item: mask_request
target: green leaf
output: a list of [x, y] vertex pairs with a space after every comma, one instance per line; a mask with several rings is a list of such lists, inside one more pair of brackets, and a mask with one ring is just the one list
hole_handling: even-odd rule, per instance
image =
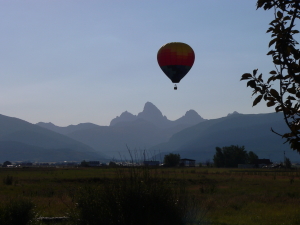
[[279, 65], [284, 64], [280, 61], [282, 60], [273, 60], [273, 63], [277, 65]]
[[259, 103], [261, 100], [263, 96], [261, 95], [259, 95], [253, 102], [253, 106], [252, 107]]
[[291, 100], [295, 100], [297, 99], [292, 96], [288, 96], [287, 99]]
[[256, 74], [258, 70], [259, 69], [255, 69], [254, 71], [253, 69], [253, 76], [256, 76]]
[[277, 16], [280, 20], [283, 16], [283, 13], [279, 11], [277, 12]]
[[279, 95], [278, 93], [275, 89], [271, 89], [270, 92], [270, 94], [276, 98], [280, 96]]
[[244, 80], [252, 78], [252, 75], [250, 73], [246, 73], [244, 74], [243, 74], [240, 80]]
[[269, 82], [273, 81], [277, 79], [273, 76], [271, 78], [270, 76], [267, 82], [267, 83], [271, 83]]
[[263, 6], [265, 2], [264, 0], [258, 0], [257, 3], [257, 9]]
[[274, 75], [278, 73], [274, 70], [270, 71], [269, 73]]
[[247, 87], [250, 86], [252, 88], [256, 88], [256, 84], [255, 80], [251, 80], [247, 82]]
[[285, 135], [284, 133], [282, 137], [285, 138], [291, 137], [291, 133], [285, 133]]
[[274, 30], [273, 26], [272, 28], [271, 26], [267, 31], [266, 33], [268, 33]]
[[265, 100], [273, 101], [277, 100], [273, 97], [269, 97], [271, 96], [267, 97], [266, 96]]
[[267, 103], [267, 107], [270, 107], [275, 105], [276, 103], [274, 101], [270, 101], [268, 102]]
[[267, 55], [271, 55], [272, 53], [272, 56], [275, 52], [276, 54], [276, 51], [272, 50], [268, 52]]
[[275, 111], [278, 112], [282, 111], [282, 107], [280, 105], [275, 107]]
[[295, 87], [290, 87], [292, 88], [288, 88], [287, 91], [292, 94], [296, 94], [296, 91]]
[[271, 47], [277, 40], [277, 38], [272, 39], [269, 43], [269, 47]]

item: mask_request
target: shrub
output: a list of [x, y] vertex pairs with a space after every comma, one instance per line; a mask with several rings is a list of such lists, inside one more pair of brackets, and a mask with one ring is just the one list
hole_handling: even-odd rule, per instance
[[34, 205], [31, 201], [24, 199], [14, 199], [7, 203], [3, 203], [3, 201], [0, 205], [0, 224], [3, 225], [26, 225], [31, 224], [33, 223], [35, 218]]
[[194, 197], [188, 196], [184, 183], [177, 184], [175, 188], [165, 181], [157, 178], [149, 173], [149, 169], [141, 168], [129, 168], [129, 170], [123, 169], [118, 169], [117, 176], [115, 179], [109, 180], [102, 186], [86, 187], [80, 189], [77, 198], [77, 207], [71, 214], [72, 224], [89, 225], [99, 224], [112, 225], [116, 225], [120, 224], [125, 225], [149, 225], [173, 225], [192, 224], [197, 219], [198, 213], [197, 202]]
[[285, 160], [284, 164], [285, 162], [285, 167], [289, 169], [292, 167], [292, 164], [289, 158], [288, 159], [286, 156]]
[[12, 185], [13, 183], [13, 177], [9, 175], [7, 175], [7, 176], [3, 178], [3, 184], [8, 185]]
[[179, 165], [180, 160], [180, 156], [179, 154], [175, 154], [171, 153], [169, 154], [164, 156], [164, 166], [169, 167], [174, 167]]

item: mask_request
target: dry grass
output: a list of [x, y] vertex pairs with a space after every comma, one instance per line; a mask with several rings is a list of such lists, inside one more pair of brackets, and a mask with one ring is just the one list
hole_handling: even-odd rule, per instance
[[[202, 207], [207, 211], [206, 217], [210, 224], [221, 225], [250, 224], [300, 224], [300, 171], [270, 170], [260, 170], [256, 169], [250, 170], [206, 168], [176, 168], [172, 169], [162, 168], [158, 168], [149, 170], [157, 179], [169, 180], [169, 185], [176, 185], [182, 181], [186, 181], [189, 192], [200, 197]], [[77, 188], [86, 185], [100, 185], [114, 178], [116, 170], [107, 168], [91, 168], [57, 169], [53, 168], [45, 169], [0, 169], [0, 181], [9, 176], [13, 177], [13, 182], [10, 186], [4, 182], [0, 183], [0, 201], [5, 201], [17, 197], [22, 197], [29, 198], [36, 204], [38, 213], [43, 216], [65, 216], [68, 211], [74, 206], [73, 201]], [[128, 169], [124, 169], [123, 173], [129, 173]]]

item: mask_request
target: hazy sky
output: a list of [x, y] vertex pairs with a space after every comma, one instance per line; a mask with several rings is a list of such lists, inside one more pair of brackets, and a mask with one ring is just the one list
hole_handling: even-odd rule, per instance
[[[134, 114], [142, 111], [145, 103], [149, 101], [158, 107], [169, 119], [174, 120], [185, 114], [187, 110], [194, 109], [205, 119], [220, 118], [234, 111], [247, 114], [273, 112], [274, 108], [267, 108], [264, 101], [252, 108], [251, 88], [246, 88], [246, 81], [239, 81], [242, 74], [257, 68], [267, 76], [268, 72], [273, 69], [270, 56], [266, 56], [270, 34], [266, 34], [268, 24], [273, 18], [272, 11], [256, 10], [256, 0], [250, 0], [99, 0], [0, 0], [0, 79], [0, 114], [19, 118], [32, 123], [43, 122], [51, 122], [60, 126], [89, 122], [101, 125], [108, 125], [111, 120], [126, 110]], [[166, 77], [157, 64], [156, 56], [159, 48], [169, 42], [183, 42], [189, 44], [194, 50], [196, 57], [194, 66], [178, 86], [178, 90], [174, 91], [172, 82]]]

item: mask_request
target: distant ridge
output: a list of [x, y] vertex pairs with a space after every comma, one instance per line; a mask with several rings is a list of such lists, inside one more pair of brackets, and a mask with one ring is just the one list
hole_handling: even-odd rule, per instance
[[126, 145], [131, 149], [147, 149], [153, 146], [166, 141], [174, 134], [186, 128], [199, 123], [200, 122], [205, 121], [196, 111], [192, 110], [187, 111], [185, 115], [174, 121], [168, 120], [155, 105], [148, 101], [144, 106], [144, 110], [136, 115], [134, 115], [126, 111], [111, 121], [110, 126], [100, 126], [90, 123], [86, 123], [64, 127], [55, 126], [53, 123], [36, 123], [40, 126], [67, 136], [71, 138], [87, 145], [98, 151], [115, 158], [119, 158], [121, 153], [122, 155], [128, 152]]
[[204, 162], [208, 159], [212, 161], [216, 146], [217, 147], [236, 145], [245, 146], [245, 150], [254, 152], [261, 158], [269, 158], [274, 161], [277, 162], [283, 161], [283, 152], [285, 151], [288, 158], [295, 162], [300, 162], [300, 154], [291, 150], [288, 144], [283, 144], [285, 140], [270, 131], [271, 127], [277, 132], [283, 134], [288, 131], [283, 119], [283, 115], [280, 113], [254, 114], [245, 114], [233, 113], [228, 116], [216, 119], [208, 120], [180, 131], [172, 136], [168, 141], [152, 147], [150, 151], [160, 150], [162, 152], [166, 153], [170, 152], [179, 153], [182, 157], [191, 158]]
[[128, 158], [128, 151], [127, 146], [132, 150], [142, 151], [146, 150], [150, 152], [160, 152], [162, 155], [170, 152], [179, 153], [182, 157], [196, 159], [197, 161], [204, 162], [208, 159], [212, 161], [216, 146], [220, 147], [232, 145], [244, 145], [247, 151], [253, 151], [261, 158], [269, 158], [273, 161], [283, 161], [283, 151], [286, 151], [286, 156], [294, 162], [300, 162], [300, 155], [296, 152], [291, 150], [288, 144], [283, 144], [284, 140], [270, 131], [271, 126], [277, 133], [284, 133], [288, 130], [283, 120], [283, 115], [279, 113], [255, 114], [241, 114], [235, 111], [222, 118], [207, 120], [203, 119], [198, 113], [193, 110], [186, 111], [185, 115], [174, 121], [169, 121], [154, 104], [147, 102], [144, 107], [143, 111], [135, 115], [127, 111], [112, 120], [110, 126], [100, 126], [90, 123], [86, 123], [64, 127], [59, 127], [49, 123], [38, 123], [38, 124], [49, 128], [65, 135], [84, 144], [89, 146], [97, 151], [105, 154], [112, 158]]
[[35, 125], [37, 125], [44, 128], [51, 130], [58, 133], [66, 135], [66, 134], [74, 132], [78, 130], [90, 129], [92, 128], [99, 127], [98, 125], [91, 123], [81, 123], [77, 125], [70, 125], [66, 127], [61, 127], [57, 126], [50, 122], [48, 123], [40, 122]]
[[227, 117], [228, 116], [237, 115], [241, 114], [236, 111], [232, 112], [234, 113], [228, 113]]
[[0, 160], [27, 160], [50, 161], [56, 160], [61, 161], [81, 161], [84, 159], [106, 159], [105, 155], [99, 152], [97, 152], [89, 146], [64, 135], [60, 134], [22, 120], [21, 119], [0, 115]]

